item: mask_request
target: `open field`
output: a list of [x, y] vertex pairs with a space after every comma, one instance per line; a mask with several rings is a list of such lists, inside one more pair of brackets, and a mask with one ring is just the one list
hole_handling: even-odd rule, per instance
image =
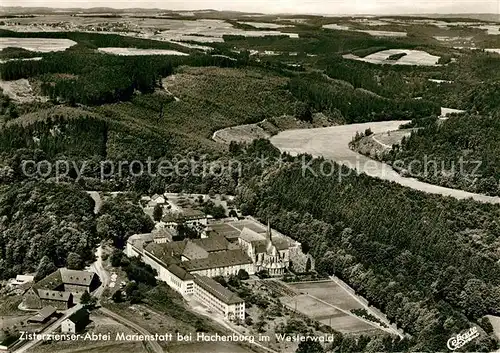
[[493, 327], [494, 331], [495, 334], [498, 339], [500, 339], [500, 318], [499, 316], [495, 316], [490, 315], [486, 316], [488, 317]]
[[6, 81], [0, 80], [0, 88], [4, 94], [8, 96], [13, 100], [20, 103], [26, 103], [36, 101], [46, 102], [49, 99], [46, 97], [36, 96], [34, 93], [30, 83], [27, 79], [18, 79], [20, 80]]
[[152, 39], [166, 41], [191, 41], [203, 43], [224, 42], [223, 35], [236, 35], [248, 37], [277, 36], [288, 36], [292, 38], [298, 38], [298, 33], [283, 33], [270, 27], [270, 30], [245, 30], [238, 28], [223, 20], [215, 19], [201, 19], [191, 20], [160, 18], [146, 18], [141, 20], [126, 17], [120, 18], [84, 17], [74, 17], [62, 15], [47, 15], [33, 18], [6, 19], [0, 29], [12, 30], [22, 32], [44, 32], [67, 31], [83, 31], [105, 33], [116, 33], [133, 37]]
[[239, 23], [257, 28], [262, 28], [275, 29], [279, 28], [294, 27], [290, 25], [278, 24], [274, 23], [258, 22], [241, 22], [241, 21], [237, 23]]
[[38, 52], [48, 52], [63, 51], [72, 46], [78, 44], [72, 40], [66, 39], [60, 39], [38, 38], [18, 38], [0, 37], [0, 50], [10, 47], [22, 48], [28, 50]]
[[359, 29], [348, 27], [350, 26], [335, 24], [328, 24], [323, 26], [323, 28], [328, 29], [338, 30], [351, 31], [359, 32], [369, 34], [372, 36], [381, 37], [406, 37], [407, 33], [406, 32], [394, 31], [374, 30], [368, 29]]
[[[361, 58], [351, 54], [349, 54], [342, 56], [346, 59], [349, 59], [362, 61], [377, 64], [406, 65], [429, 66], [436, 66], [440, 57], [432, 55], [424, 51], [416, 50], [390, 49], [392, 50], [386, 50], [371, 54], [365, 57]], [[406, 53], [406, 55], [397, 60], [389, 60], [389, 56], [399, 54], [401, 53]]]
[[228, 144], [233, 141], [239, 143], [250, 143], [256, 139], [262, 139], [269, 138], [271, 135], [258, 125], [256, 124], [249, 124], [245, 125], [241, 125], [227, 128], [214, 132], [213, 139], [216, 141], [224, 144]]
[[105, 47], [107, 48], [98, 48], [98, 51], [109, 54], [120, 55], [130, 56], [137, 55], [177, 55], [186, 56], [190, 54], [181, 52], [174, 50], [148, 49], [128, 48]]
[[385, 37], [406, 37], [408, 33], [404, 32], [392, 31], [372, 30], [358, 30], [358, 32], [366, 33], [372, 35], [372, 36]]
[[372, 135], [372, 138], [381, 145], [386, 148], [387, 148], [391, 149], [394, 144], [400, 144], [403, 137], [406, 137], [410, 135], [412, 131], [412, 129], [403, 129], [401, 130], [390, 131], [386, 132]]

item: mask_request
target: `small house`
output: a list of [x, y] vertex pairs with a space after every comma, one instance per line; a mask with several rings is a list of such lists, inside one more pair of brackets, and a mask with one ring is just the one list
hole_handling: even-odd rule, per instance
[[81, 332], [86, 326], [89, 322], [89, 313], [87, 309], [83, 308], [77, 311], [71, 315], [66, 319], [62, 321], [61, 326], [61, 333], [74, 333]]

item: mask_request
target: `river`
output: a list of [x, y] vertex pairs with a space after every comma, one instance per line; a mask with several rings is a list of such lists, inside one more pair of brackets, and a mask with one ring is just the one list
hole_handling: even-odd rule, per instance
[[271, 138], [271, 143], [282, 151], [295, 155], [306, 153], [334, 161], [371, 176], [390, 181], [424, 192], [462, 199], [471, 198], [477, 201], [496, 204], [500, 203], [500, 198], [467, 192], [460, 190], [443, 187], [423, 182], [413, 178], [403, 177], [388, 165], [371, 159], [351, 150], [348, 145], [357, 132], [364, 132], [369, 127], [373, 133], [381, 133], [396, 130], [407, 121], [388, 121], [386, 122], [372, 122], [368, 123], [344, 125], [322, 128], [289, 130], [281, 132]]

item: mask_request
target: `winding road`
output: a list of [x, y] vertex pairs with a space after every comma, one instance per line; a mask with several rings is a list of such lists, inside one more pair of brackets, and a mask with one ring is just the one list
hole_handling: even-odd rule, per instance
[[351, 150], [348, 145], [357, 132], [364, 132], [369, 127], [373, 133], [382, 133], [397, 130], [399, 126], [410, 121], [387, 121], [385, 122], [374, 122], [358, 124], [344, 125], [322, 128], [288, 130], [281, 132], [270, 139], [271, 143], [283, 152], [287, 152], [292, 155], [309, 154], [315, 157], [322, 157], [347, 166], [352, 169], [362, 173], [385, 180], [392, 181], [404, 186], [428, 193], [449, 196], [459, 199], [466, 199], [471, 198], [480, 202], [496, 204], [500, 203], [500, 197], [493, 197], [434, 185], [411, 178], [404, 177], [399, 174], [389, 165], [376, 161]]

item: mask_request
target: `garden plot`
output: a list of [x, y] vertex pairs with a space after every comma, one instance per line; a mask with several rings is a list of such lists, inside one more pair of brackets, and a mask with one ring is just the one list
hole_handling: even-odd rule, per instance
[[190, 54], [181, 52], [174, 50], [150, 49], [125, 48], [115, 47], [108, 47], [104, 48], [98, 48], [98, 51], [104, 53], [117, 55], [128, 56], [151, 55], [169, 55], [186, 56]]
[[48, 52], [63, 51], [72, 46], [78, 44], [72, 40], [66, 39], [36, 38], [19, 38], [5, 37], [0, 39], [0, 50], [10, 47], [22, 48], [30, 51], [41, 52]]
[[[391, 50], [386, 50], [375, 53], [362, 58], [351, 54], [344, 55], [343, 57], [347, 59], [357, 60], [377, 64], [407, 65], [428, 66], [436, 66], [440, 58], [441, 57], [432, 55], [424, 51], [416, 50], [409, 50], [389, 49]], [[389, 60], [387, 59], [393, 55], [401, 54], [399, 53], [405, 53], [406, 55], [402, 57], [397, 60]]]

